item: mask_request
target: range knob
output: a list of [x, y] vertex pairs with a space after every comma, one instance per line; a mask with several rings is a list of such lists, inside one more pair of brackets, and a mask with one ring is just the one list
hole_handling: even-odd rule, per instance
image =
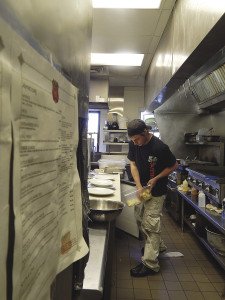
[[209, 193], [210, 189], [210, 186], [208, 185], [206, 185], [204, 189], [205, 191]]
[[198, 185], [201, 189], [203, 187], [203, 183], [201, 182], [199, 182]]

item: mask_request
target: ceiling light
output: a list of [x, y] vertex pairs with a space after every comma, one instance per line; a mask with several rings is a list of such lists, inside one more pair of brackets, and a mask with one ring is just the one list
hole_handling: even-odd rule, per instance
[[116, 54], [110, 53], [92, 53], [91, 56], [91, 65], [105, 65], [124, 66], [141, 66], [143, 60], [144, 54], [140, 54], [122, 53], [114, 53]]
[[92, 0], [92, 4], [93, 8], [113, 8], [118, 9], [122, 8], [131, 9], [157, 9], [160, 7], [161, 1], [162, 0]]

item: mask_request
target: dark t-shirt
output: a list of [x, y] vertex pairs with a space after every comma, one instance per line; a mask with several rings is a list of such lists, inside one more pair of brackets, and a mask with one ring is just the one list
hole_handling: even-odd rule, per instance
[[[138, 169], [142, 186], [145, 186], [150, 179], [161, 173], [164, 169], [168, 167], [172, 167], [176, 162], [176, 158], [172, 153], [167, 145], [162, 142], [161, 140], [154, 136], [153, 135], [148, 144], [141, 146], [136, 145], [130, 140], [129, 146], [128, 159], [135, 162]], [[167, 190], [167, 184], [168, 178], [164, 177], [159, 179], [156, 184], [152, 190], [152, 196], [160, 196], [166, 194]]]

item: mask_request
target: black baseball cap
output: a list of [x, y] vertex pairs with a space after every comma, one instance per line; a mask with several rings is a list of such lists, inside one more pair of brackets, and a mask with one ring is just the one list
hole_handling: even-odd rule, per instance
[[143, 120], [139, 119], [135, 119], [131, 121], [130, 121], [127, 126], [127, 128], [128, 136], [131, 137], [135, 135], [141, 134], [142, 133], [146, 130], [150, 130], [151, 128], [151, 126], [147, 126], [145, 122]]

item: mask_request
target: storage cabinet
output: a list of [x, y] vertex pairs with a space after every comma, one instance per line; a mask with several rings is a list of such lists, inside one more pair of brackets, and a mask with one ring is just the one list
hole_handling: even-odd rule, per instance
[[128, 151], [128, 139], [127, 130], [125, 129], [119, 129], [117, 130], [103, 130], [104, 137], [103, 138], [103, 144], [106, 145], [106, 152], [114, 154], [119, 153], [125, 153], [125, 155]]

